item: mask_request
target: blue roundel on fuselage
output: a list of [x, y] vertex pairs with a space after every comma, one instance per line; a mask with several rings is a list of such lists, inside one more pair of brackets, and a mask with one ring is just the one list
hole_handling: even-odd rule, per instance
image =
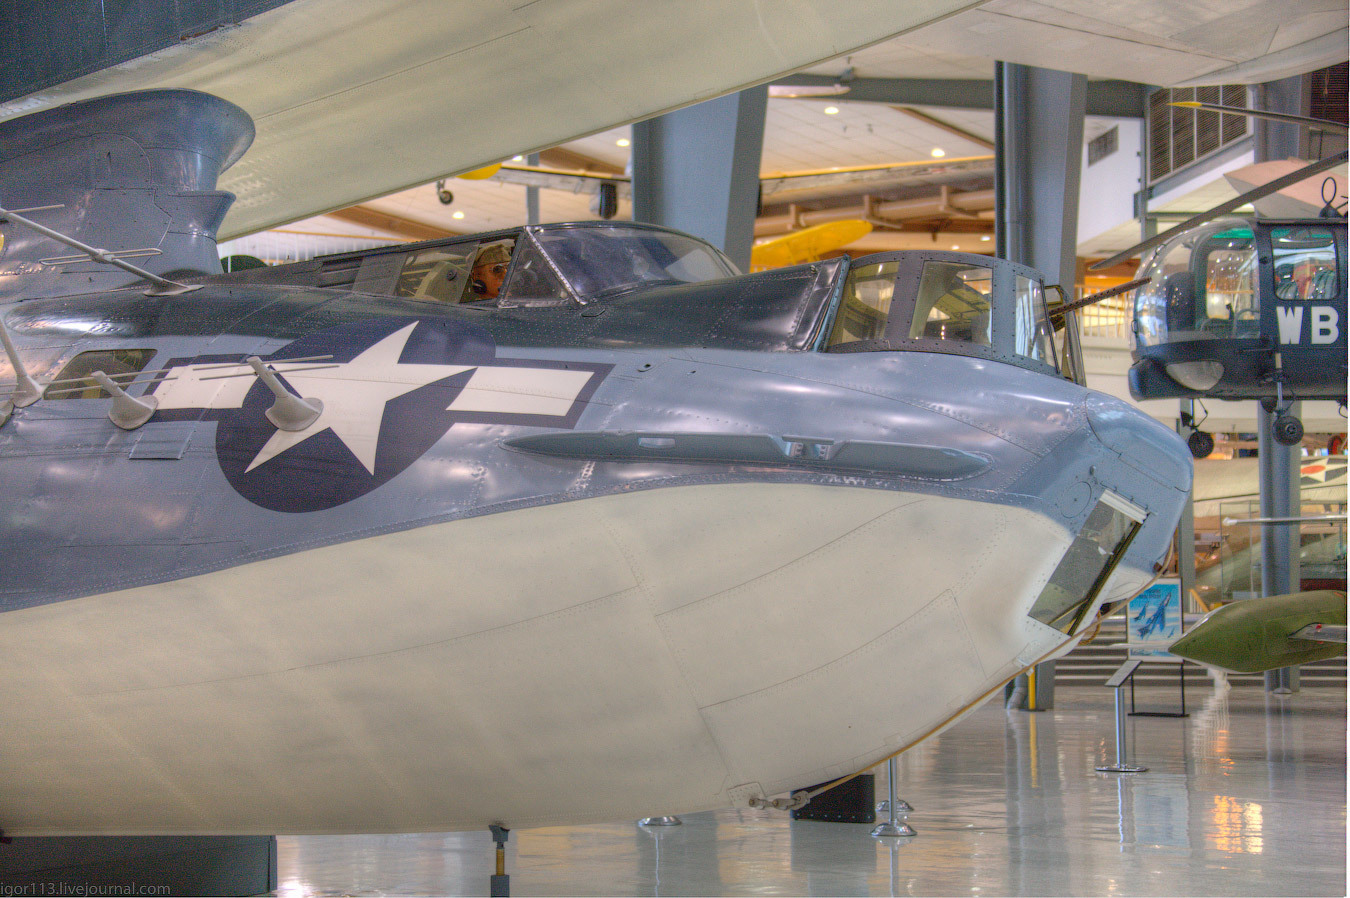
[[[334, 507], [362, 496], [398, 475], [433, 446], [459, 417], [449, 409], [478, 366], [493, 363], [496, 349], [487, 331], [461, 321], [385, 318], [351, 323], [301, 337], [263, 361], [279, 371], [281, 379], [302, 397], [320, 399], [324, 408], [317, 421], [299, 433], [281, 430], [265, 417], [274, 395], [260, 380], [255, 381], [237, 412], [220, 417], [216, 436], [217, 456], [225, 477], [240, 494], [257, 505], [281, 512], [310, 512]], [[332, 358], [286, 365], [286, 359], [308, 359], [318, 356]]]

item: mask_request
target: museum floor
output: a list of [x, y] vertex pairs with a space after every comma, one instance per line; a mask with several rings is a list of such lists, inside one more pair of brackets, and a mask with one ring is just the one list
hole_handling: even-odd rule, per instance
[[[1187, 691], [1189, 718], [1130, 717], [1130, 761], [1148, 766], [1148, 772], [1129, 776], [1095, 773], [1093, 765], [1115, 761], [1112, 691], [1104, 688], [1060, 688], [1053, 712], [1007, 712], [995, 702], [900, 759], [900, 794], [916, 808], [908, 819], [920, 835], [902, 843], [872, 838], [869, 825], [791, 821], [787, 812], [725, 811], [686, 815], [681, 826], [645, 829], [629, 822], [512, 832], [509, 855], [512, 895], [1346, 895], [1346, 693], [1340, 688], [1308, 688], [1290, 697], [1267, 696], [1258, 686]], [[392, 894], [487, 895], [493, 855], [489, 835], [484, 833], [279, 838], [279, 896]], [[1177, 690], [1153, 687], [1138, 690], [1138, 710], [1177, 710]], [[915, 677], [901, 677], [896, 688], [919, 688]], [[878, 797], [885, 796], [884, 767], [877, 778]]]

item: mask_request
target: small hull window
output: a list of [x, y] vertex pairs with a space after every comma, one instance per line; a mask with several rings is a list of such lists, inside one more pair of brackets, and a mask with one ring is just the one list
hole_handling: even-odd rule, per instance
[[91, 377], [97, 370], [126, 386], [130, 386], [131, 377], [144, 370], [155, 351], [151, 349], [112, 349], [82, 352], [70, 360], [59, 373], [44, 393], [44, 399], [103, 399], [112, 397]]
[[1030, 616], [1067, 634], [1073, 634], [1081, 624], [1086, 614], [1094, 605], [1103, 587], [1138, 531], [1145, 515], [1143, 510], [1107, 491], [1089, 515], [1084, 526], [1067, 551], [1030, 611]]

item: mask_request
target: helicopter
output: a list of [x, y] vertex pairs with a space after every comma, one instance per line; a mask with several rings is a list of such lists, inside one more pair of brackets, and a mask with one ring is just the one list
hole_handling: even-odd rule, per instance
[[[1328, 177], [1322, 186], [1324, 207], [1319, 217], [1291, 219], [1232, 214], [1240, 206], [1258, 201], [1347, 161], [1345, 151], [1283, 175], [1092, 266], [1102, 269], [1144, 251], [1133, 292], [1133, 363], [1127, 379], [1134, 399], [1207, 398], [1260, 401], [1273, 418], [1273, 437], [1289, 447], [1302, 441], [1303, 425], [1289, 410], [1299, 399], [1334, 399], [1344, 407], [1347, 393], [1347, 230], [1343, 207], [1336, 209], [1336, 179]], [[1335, 122], [1207, 104], [1185, 103], [1189, 106], [1340, 128]], [[1212, 449], [1212, 437], [1197, 430], [1192, 437], [1192, 452], [1202, 458]]]

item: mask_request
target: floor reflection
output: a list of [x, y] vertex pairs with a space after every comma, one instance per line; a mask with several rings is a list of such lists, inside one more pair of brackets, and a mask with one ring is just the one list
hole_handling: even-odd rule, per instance
[[[742, 810], [682, 815], [682, 826], [642, 828], [631, 822], [513, 832], [508, 852], [513, 895], [1230, 895], [1237, 894], [1344, 895], [1346, 890], [1346, 696], [1340, 689], [1310, 688], [1289, 697], [1267, 697], [1259, 687], [1232, 688], [1218, 681], [1190, 719], [1127, 717], [1129, 756], [1150, 771], [1128, 776], [1095, 773], [1092, 767], [1114, 759], [1115, 741], [1111, 689], [1060, 688], [1054, 711], [1007, 712], [995, 701], [899, 760], [899, 793], [916, 808], [909, 818], [921, 835], [909, 840], [873, 839], [870, 826], [790, 820], [786, 813]], [[486, 833], [279, 838], [279, 895], [486, 894], [493, 861], [492, 842]], [[1140, 687], [1140, 695], [1160, 705], [1176, 699], [1167, 689]], [[884, 790], [884, 766], [876, 782]]]

